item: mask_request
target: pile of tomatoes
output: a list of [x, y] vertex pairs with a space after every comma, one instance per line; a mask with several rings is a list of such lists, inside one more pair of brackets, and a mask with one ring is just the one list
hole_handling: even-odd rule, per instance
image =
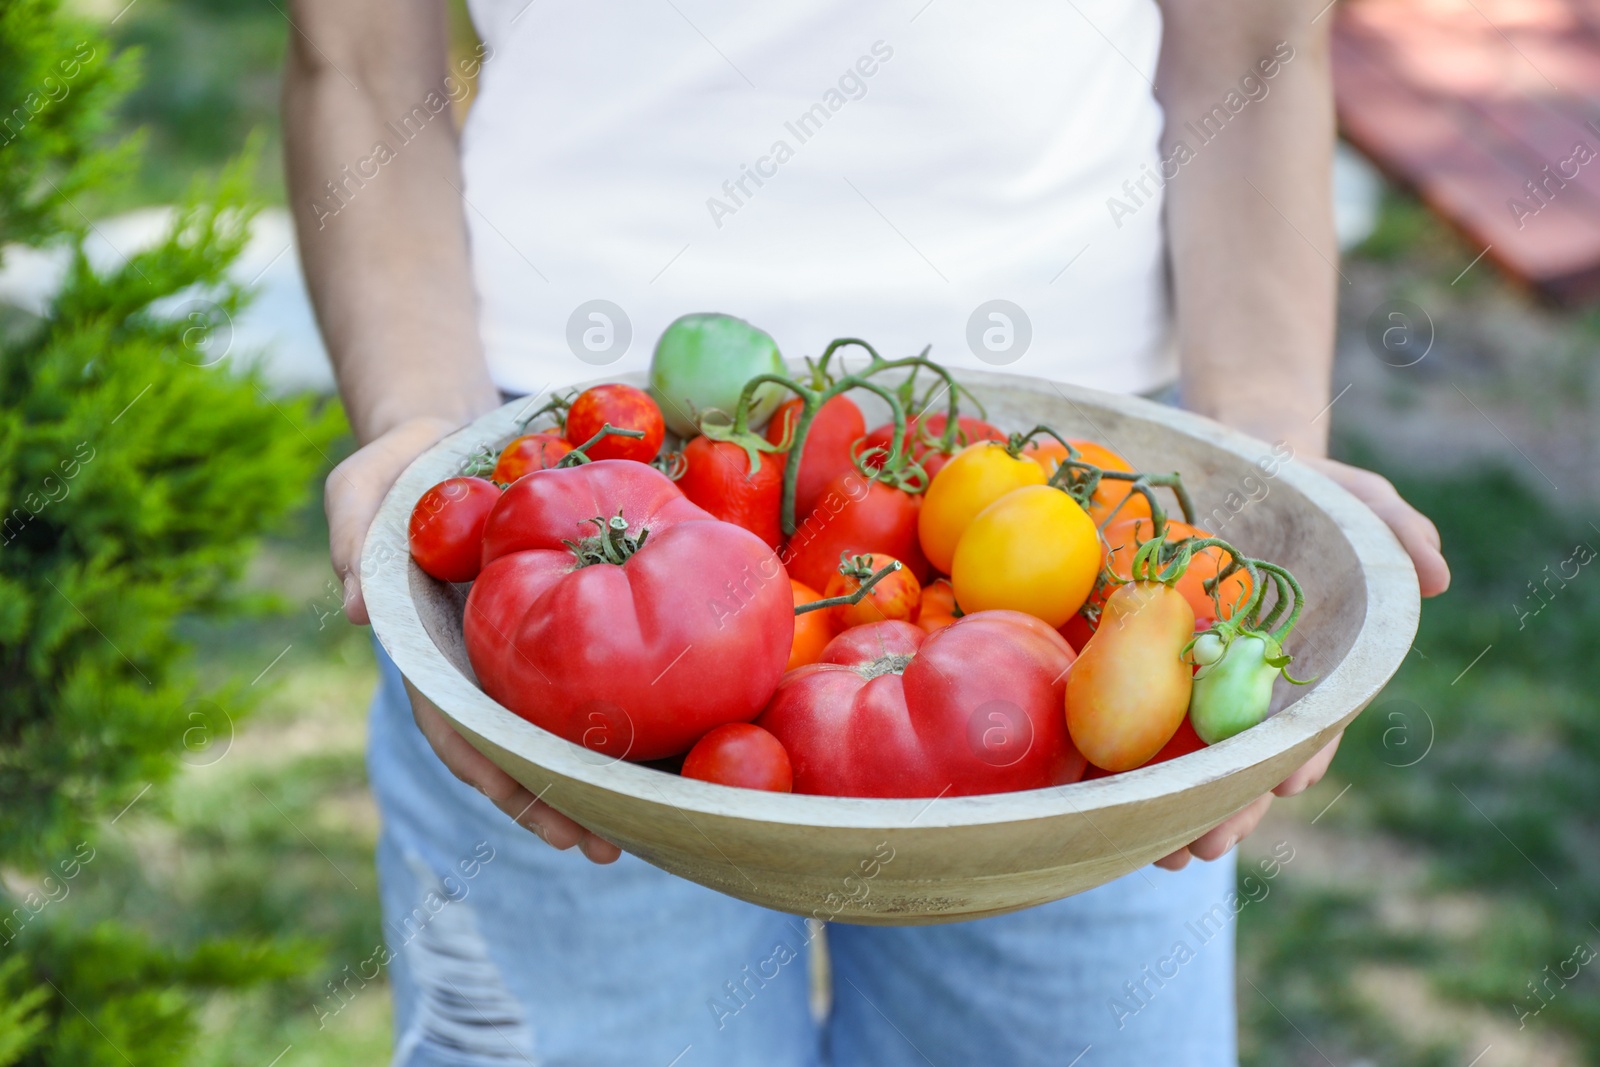
[[[649, 391], [606, 383], [539, 409], [555, 426], [524, 434], [423, 494], [410, 519], [411, 554], [425, 572], [447, 582], [472, 582], [463, 620], [466, 649], [483, 690], [521, 717], [606, 757], [643, 761], [699, 779], [749, 788], [861, 797], [966, 795], [1060, 785], [1172, 759], [1264, 719], [1302, 597], [1292, 575], [1165, 514], [1164, 493], [1192, 512], [1178, 475], [1140, 473], [1104, 443], [1063, 437], [1044, 425], [1013, 434], [958, 409], [965, 390], [925, 355], [887, 361], [860, 340], [835, 341], [811, 367], [807, 382], [789, 379], [769, 336], [729, 316], [693, 315], [676, 321], [657, 344]], [[870, 430], [853, 395], [875, 395], [893, 412], [890, 422]], [[860, 372], [834, 373], [835, 352], [854, 345], [871, 357]], [[917, 376], [933, 376], [919, 399]]]

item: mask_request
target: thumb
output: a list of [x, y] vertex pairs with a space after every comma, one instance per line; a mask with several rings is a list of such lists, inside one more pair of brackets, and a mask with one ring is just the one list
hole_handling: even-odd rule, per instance
[[457, 427], [443, 418], [424, 417], [402, 422], [353, 453], [331, 471], [325, 484], [324, 503], [329, 529], [330, 557], [334, 574], [343, 584], [343, 609], [350, 622], [363, 626], [370, 621], [361, 591], [360, 558], [369, 529], [385, 496], [401, 473], [420, 454]]

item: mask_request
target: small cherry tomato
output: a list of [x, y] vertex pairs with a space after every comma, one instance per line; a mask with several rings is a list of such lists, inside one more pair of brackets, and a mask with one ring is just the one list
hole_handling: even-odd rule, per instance
[[[830, 624], [828, 608], [795, 615], [795, 630], [789, 659], [785, 671], [818, 661], [824, 649], [835, 634]], [[822, 599], [821, 594], [796, 580], [790, 579], [795, 607]]]
[[958, 544], [952, 566], [952, 586], [963, 611], [970, 613], [994, 609], [1016, 610], [1038, 617], [1053, 627], [1060, 627], [1081, 607], [1095, 586], [1101, 563], [1101, 542], [1093, 521], [1067, 493], [1043, 484], [1015, 489], [988, 506], [974, 518]]
[[729, 786], [778, 792], [792, 792], [793, 774], [790, 758], [778, 739], [761, 727], [748, 723], [731, 723], [714, 728], [701, 738], [687, 754], [682, 767], [682, 776]]
[[786, 455], [756, 452], [752, 453], [757, 464], [753, 474], [751, 468], [752, 451], [739, 444], [697, 436], [683, 448], [684, 468], [676, 484], [686, 497], [718, 518], [750, 530], [775, 550], [781, 543], [781, 503]]
[[458, 477], [445, 480], [428, 489], [418, 501], [410, 517], [408, 542], [411, 554], [423, 571], [438, 579], [451, 582], [465, 582], [475, 579], [480, 571], [483, 533], [490, 513], [502, 495], [499, 486], [489, 480], [473, 477]]
[[628, 385], [613, 383], [596, 386], [586, 390], [574, 400], [567, 414], [565, 436], [570, 445], [577, 447], [587, 442], [608, 423], [618, 429], [644, 431], [644, 438], [608, 436], [595, 443], [585, 452], [591, 460], [624, 459], [648, 463], [655, 458], [664, 440], [665, 426], [661, 412], [655, 401], [645, 392]]
[[812, 512], [796, 515], [797, 526], [781, 558], [791, 576], [814, 588], [825, 589], [840, 563], [841, 554], [881, 553], [902, 561], [920, 582], [928, 573], [928, 565], [918, 542], [917, 525], [922, 496], [875, 480], [869, 481], [853, 470], [833, 479]]
[[[1130, 482], [1112, 479], [1102, 479], [1091, 499], [1089, 514], [1097, 525], [1104, 521], [1124, 498], [1130, 497]], [[1079, 454], [1078, 458], [1105, 470], [1131, 473], [1135, 470], [1123, 456], [1096, 442], [1080, 439], [1068, 439]], [[1057, 441], [1048, 438], [1032, 443], [1024, 449], [1024, 454], [1038, 464], [1049, 475], [1053, 475], [1066, 455], [1066, 449]], [[1135, 494], [1117, 512], [1117, 518], [1150, 516], [1148, 501], [1140, 494]]]
[[952, 624], [959, 616], [953, 588], [947, 579], [938, 579], [924, 587], [918, 614], [916, 620], [919, 627], [931, 634]]
[[1092, 765], [1114, 772], [1132, 769], [1148, 762], [1174, 737], [1187, 714], [1193, 685], [1191, 666], [1181, 656], [1194, 631], [1194, 614], [1183, 594], [1159, 582], [1138, 581], [1119, 586], [1106, 601], [1098, 628], [1086, 644], [1067, 679], [1065, 707], [1068, 729], [1074, 743]]
[[[908, 568], [903, 566], [877, 582], [860, 601], [852, 605], [839, 605], [826, 609], [832, 629], [836, 633], [858, 626], [888, 621], [911, 622], [916, 616], [921, 597], [921, 584]], [[897, 561], [891, 556], [880, 554], [846, 556], [826, 587], [825, 598], [853, 595], [871, 575]]]
[[982, 510], [1014, 489], [1044, 483], [1046, 477], [1040, 465], [1026, 458], [1012, 456], [1001, 443], [982, 441], [968, 446], [949, 460], [932, 480], [925, 493], [918, 526], [920, 544], [929, 563], [940, 572], [949, 574], [959, 541], [972, 521]]
[[501, 452], [491, 475], [492, 480], [503, 485], [508, 485], [531, 471], [553, 468], [562, 457], [571, 452], [573, 446], [555, 432], [537, 432], [523, 435], [515, 439]]

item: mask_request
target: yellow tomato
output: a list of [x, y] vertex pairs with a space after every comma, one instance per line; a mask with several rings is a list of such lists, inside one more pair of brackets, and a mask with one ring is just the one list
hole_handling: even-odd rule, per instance
[[994, 609], [1024, 611], [1059, 629], [1082, 605], [1093, 588], [1101, 563], [1102, 546], [1093, 520], [1065, 492], [1042, 484], [1013, 490], [984, 509], [971, 522], [956, 549], [951, 574], [956, 598], [965, 613]]
[[950, 573], [959, 541], [973, 519], [988, 506], [1015, 489], [1044, 483], [1046, 476], [1042, 466], [1025, 457], [1012, 457], [1002, 444], [984, 440], [969, 446], [950, 459], [932, 480], [925, 494], [919, 517], [919, 538], [924, 553], [929, 562], [941, 572]]

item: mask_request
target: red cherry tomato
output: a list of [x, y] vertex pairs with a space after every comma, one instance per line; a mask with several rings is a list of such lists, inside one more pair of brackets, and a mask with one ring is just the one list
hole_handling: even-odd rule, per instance
[[409, 545], [411, 554], [423, 571], [436, 578], [451, 582], [472, 581], [479, 573], [483, 534], [489, 515], [503, 494], [498, 485], [481, 478], [457, 477], [440, 482], [425, 492], [414, 508], [409, 521]]
[[517, 437], [502, 451], [491, 475], [492, 480], [503, 485], [508, 485], [530, 471], [554, 468], [561, 458], [572, 451], [572, 445], [555, 432], [538, 432]]
[[781, 743], [768, 731], [749, 723], [731, 723], [714, 728], [696, 743], [685, 758], [681, 773], [686, 777], [728, 786], [791, 793], [793, 781], [791, 761]]
[[[809, 426], [796, 482], [795, 507], [796, 522], [801, 522], [817, 505], [825, 489], [833, 479], [852, 470], [852, 445], [866, 433], [864, 419], [857, 405], [845, 395], [839, 395], [823, 404]], [[766, 439], [779, 445], [791, 431], [803, 407], [803, 403], [798, 397], [781, 404], [766, 428]]]
[[608, 436], [595, 443], [586, 453], [592, 460], [625, 459], [648, 463], [656, 457], [664, 440], [665, 426], [661, 411], [654, 400], [642, 390], [627, 385], [614, 383], [595, 386], [585, 391], [574, 400], [566, 418], [566, 440], [574, 447], [585, 444], [608, 423], [615, 428], [644, 431], [644, 438]]
[[[904, 566], [878, 581], [857, 604], [838, 605], [825, 610], [829, 616], [832, 629], [837, 633], [854, 627], [887, 621], [911, 622], [916, 616], [920, 603], [922, 590], [917, 578]], [[852, 595], [860, 588], [866, 578], [895, 562], [893, 557], [881, 553], [850, 557], [839, 565], [825, 590], [825, 599]]]
[[756, 452], [759, 467], [751, 474], [749, 453], [740, 445], [696, 436], [683, 449], [684, 471], [677, 481], [678, 488], [692, 501], [719, 519], [734, 523], [754, 533], [776, 550], [781, 541], [781, 502], [786, 455]]
[[784, 561], [791, 576], [814, 589], [826, 589], [838, 567], [842, 554], [880, 553], [900, 560], [920, 583], [929, 576], [930, 569], [920, 545], [917, 527], [922, 497], [877, 481], [869, 482], [853, 470], [831, 481], [815, 510], [803, 516], [797, 515], [797, 527], [789, 540]]

